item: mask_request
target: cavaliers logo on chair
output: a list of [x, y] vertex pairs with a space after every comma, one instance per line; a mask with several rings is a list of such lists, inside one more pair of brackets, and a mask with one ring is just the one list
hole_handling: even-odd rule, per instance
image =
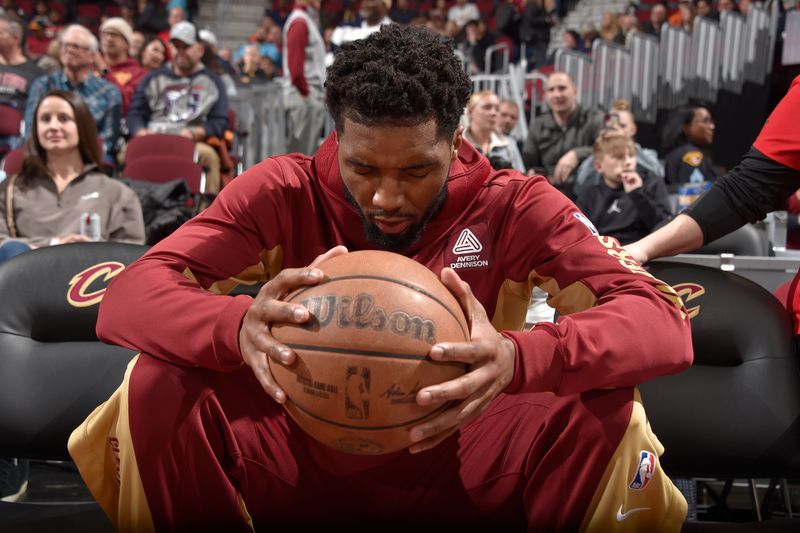
[[125, 268], [124, 264], [113, 261], [108, 261], [91, 266], [72, 277], [69, 283], [69, 289], [67, 295], [67, 301], [71, 306], [79, 308], [88, 307], [98, 304], [102, 299], [110, 280], [118, 274]]

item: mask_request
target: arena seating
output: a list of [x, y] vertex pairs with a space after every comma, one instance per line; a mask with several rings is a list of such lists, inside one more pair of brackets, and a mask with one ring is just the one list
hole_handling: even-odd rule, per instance
[[[778, 299], [763, 287], [734, 273], [702, 266], [665, 261], [653, 263], [649, 268], [652, 274], [673, 286], [683, 298], [691, 320], [695, 359], [692, 368], [678, 375], [663, 377], [640, 386], [651, 425], [666, 449], [661, 463], [671, 476], [702, 478], [759, 478], [776, 479], [800, 477], [800, 375], [794, 333], [788, 316]], [[754, 498], [754, 520], [764, 505]], [[724, 498], [720, 498], [719, 506], [724, 509]]]
[[[0, 136], [10, 136], [15, 137], [20, 136], [23, 119], [22, 114], [15, 108], [8, 105], [0, 104]], [[0, 146], [0, 159], [8, 152], [8, 150]]]
[[16, 148], [7, 153], [0, 164], [0, 168], [8, 175], [20, 173], [24, 157], [24, 148]]
[[130, 161], [145, 157], [157, 155], [171, 156], [196, 162], [197, 158], [195, 143], [191, 140], [183, 136], [170, 134], [151, 134], [138, 137], [133, 137], [127, 142], [126, 155], [126, 159]]
[[[98, 405], [108, 398], [122, 380], [125, 368], [134, 353], [123, 348], [106, 345], [98, 341], [95, 332], [98, 305], [109, 279], [147, 250], [145, 246], [114, 243], [80, 243], [36, 249], [0, 264], [0, 361], [0, 454], [4, 457], [58, 460], [69, 459], [66, 446], [68, 434]], [[94, 501], [70, 503], [0, 503], [0, 521], [3, 531], [110, 531], [107, 518]]]
[[205, 192], [205, 178], [202, 167], [190, 159], [183, 158], [166, 155], [153, 155], [148, 157], [128, 158], [122, 173], [122, 177], [162, 183], [181, 178], [185, 180], [192, 194], [200, 194]]

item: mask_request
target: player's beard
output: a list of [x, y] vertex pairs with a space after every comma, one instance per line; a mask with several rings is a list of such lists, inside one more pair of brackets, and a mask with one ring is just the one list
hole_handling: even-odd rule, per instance
[[411, 226], [402, 234], [394, 235], [388, 235], [379, 230], [367, 217], [346, 186], [344, 190], [346, 199], [357, 211], [361, 219], [366, 237], [369, 241], [385, 251], [399, 252], [406, 249], [419, 240], [429, 221], [435, 217], [444, 205], [447, 197], [447, 180], [444, 184], [430, 207], [419, 221]]

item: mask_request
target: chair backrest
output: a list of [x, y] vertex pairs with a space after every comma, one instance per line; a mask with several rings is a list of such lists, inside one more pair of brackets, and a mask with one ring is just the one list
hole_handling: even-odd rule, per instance
[[695, 477], [741, 477], [760, 478], [791, 477], [800, 475], [800, 373], [793, 329], [788, 315], [779, 301], [765, 288], [736, 274], [708, 267], [676, 262], [656, 262], [649, 267], [652, 274], [673, 286], [683, 298], [691, 318], [694, 364], [687, 372], [654, 380], [640, 387], [653, 429], [667, 449], [662, 461], [671, 474]]
[[123, 177], [153, 182], [162, 183], [180, 178], [185, 180], [191, 192], [197, 194], [204, 192], [204, 176], [202, 167], [198, 164], [189, 159], [163, 155], [153, 155], [134, 159], [128, 158], [122, 173]]
[[757, 256], [765, 256], [769, 255], [769, 243], [764, 233], [760, 232], [756, 227], [750, 224], [746, 224], [740, 228], [716, 240], [706, 244], [700, 248], [689, 253], [692, 254], [706, 254], [717, 255], [721, 253], [730, 253], [738, 255]]
[[191, 140], [183, 136], [171, 134], [150, 134], [139, 137], [133, 137], [128, 141], [126, 149], [126, 165], [136, 159], [143, 157], [149, 157], [159, 155], [170, 156], [185, 159], [196, 162], [197, 158], [195, 143]]
[[21, 124], [23, 120], [23, 115], [15, 108], [6, 104], [0, 104], [0, 135], [5, 136], [19, 136], [21, 133]]
[[135, 353], [99, 342], [95, 333], [98, 305], [110, 280], [147, 250], [146, 246], [103, 242], [72, 244], [40, 248], [20, 255], [0, 264], [0, 456], [37, 458], [68, 459], [67, 440], [69, 435], [95, 407], [107, 399], [122, 381], [125, 367]]
[[24, 158], [24, 149], [20, 147], [12, 150], [7, 153], [0, 164], [0, 168], [8, 175], [17, 174], [21, 171], [22, 165]]

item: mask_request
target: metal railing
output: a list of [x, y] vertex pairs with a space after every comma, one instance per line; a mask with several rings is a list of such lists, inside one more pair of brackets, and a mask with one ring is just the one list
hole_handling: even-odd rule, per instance
[[636, 33], [631, 36], [628, 43], [631, 58], [630, 67], [630, 79], [631, 110], [637, 121], [655, 124], [657, 119], [658, 101], [657, 101], [659, 77], [658, 70], [660, 51], [659, 38], [641, 33]]
[[687, 79], [687, 93], [690, 98], [712, 102], [716, 101], [720, 83], [720, 76], [722, 36], [720, 25], [715, 21], [702, 17], [696, 17], [691, 38], [692, 43], [691, 56]]

